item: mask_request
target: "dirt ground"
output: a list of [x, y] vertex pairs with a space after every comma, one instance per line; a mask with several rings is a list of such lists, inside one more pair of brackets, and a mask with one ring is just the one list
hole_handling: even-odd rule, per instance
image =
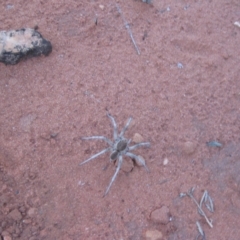
[[[13, 66], [0, 63], [0, 230], [2, 239], [54, 240], [103, 239], [110, 240], [141, 239], [158, 240], [195, 239], [199, 234], [196, 224], [198, 220], [207, 239], [232, 240], [239, 239], [240, 197], [240, 80], [240, 28], [235, 22], [240, 20], [240, 0], [210, 0], [198, 1], [154, 0], [150, 5], [139, 0], [97, 1], [92, 0], [32, 1], [16, 0], [1, 2], [0, 7], [0, 30], [7, 30], [39, 26], [38, 31], [53, 44], [53, 52], [47, 57], [26, 59]], [[80, 136], [104, 135], [112, 139], [113, 129], [106, 115], [106, 108], [114, 116], [121, 129], [131, 115], [135, 120], [125, 135], [129, 140], [136, 132], [152, 144], [150, 148], [139, 148], [133, 152], [144, 157], [150, 172], [141, 167], [135, 166], [132, 171], [120, 171], [107, 196], [103, 195], [115, 171], [114, 163], [109, 163], [109, 154], [103, 155], [85, 165], [79, 166], [84, 160], [105, 148], [107, 143], [100, 141], [81, 141]], [[213, 229], [198, 212], [195, 202], [187, 196], [181, 198], [178, 194], [187, 192], [195, 186], [194, 195], [198, 203], [206, 189], [214, 202], [214, 212], [209, 212], [205, 205], [203, 210], [213, 225]], [[136, 50], [126, 26], [128, 22], [140, 54]], [[213, 146], [217, 141], [221, 146]]]

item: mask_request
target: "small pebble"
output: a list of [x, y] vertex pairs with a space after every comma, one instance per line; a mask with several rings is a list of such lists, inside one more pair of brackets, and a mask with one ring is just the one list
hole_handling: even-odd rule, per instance
[[6, 236], [10, 236], [10, 233], [9, 232], [5, 230], [6, 231], [1, 232], [1, 236], [5, 237]]
[[38, 240], [38, 238], [34, 236], [33, 236], [28, 239], [29, 240]]
[[104, 10], [105, 7], [103, 7], [105, 6], [100, 4], [99, 7], [101, 10]]
[[12, 240], [12, 237], [10, 236], [5, 236], [4, 235], [3, 240]]
[[22, 218], [22, 216], [18, 209], [15, 209], [11, 211], [8, 215], [8, 217], [9, 217], [16, 221], [20, 221]]
[[132, 139], [133, 143], [138, 143], [143, 142], [144, 139], [143, 138], [139, 133], [135, 133]]
[[27, 213], [27, 215], [31, 217], [35, 214], [36, 210], [35, 208], [30, 208]]
[[236, 21], [235, 23], [234, 21], [234, 25], [238, 27], [240, 27], [240, 22]]
[[163, 239], [163, 235], [160, 231], [156, 230], [147, 230], [145, 234], [146, 238], [146, 240], [159, 240]]
[[169, 161], [168, 158], [164, 158], [163, 163], [164, 167], [165, 166], [167, 165]]
[[11, 236], [15, 231], [15, 226], [12, 225], [7, 228], [7, 232], [10, 233], [7, 235]]
[[[43, 240], [45, 238], [46, 239], [48, 234], [47, 229], [43, 229], [40, 233], [40, 236]], [[64, 237], [64, 239], [65, 239], [65, 238]]]
[[20, 206], [19, 209], [20, 212], [24, 214], [26, 211], [26, 207], [24, 206]]
[[184, 68], [183, 67], [183, 64], [181, 63], [177, 63], [177, 67], [180, 69]]
[[2, 221], [1, 223], [1, 227], [4, 228], [7, 226], [7, 222], [6, 221]]
[[151, 213], [150, 217], [153, 222], [162, 224], [166, 225], [170, 220], [170, 217], [169, 208], [165, 206], [162, 206], [162, 207], [151, 212]]
[[29, 224], [33, 221], [30, 219], [24, 219], [23, 222], [25, 224]]
[[183, 143], [183, 152], [188, 155], [192, 154], [194, 153], [196, 148], [196, 144], [190, 141], [187, 141]]
[[7, 10], [15, 8], [14, 7], [14, 5], [8, 4], [7, 3], [6, 8]]

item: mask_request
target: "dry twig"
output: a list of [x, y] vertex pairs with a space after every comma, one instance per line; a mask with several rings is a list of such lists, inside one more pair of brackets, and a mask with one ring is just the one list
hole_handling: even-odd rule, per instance
[[140, 54], [140, 52], [136, 43], [133, 37], [133, 36], [132, 32], [128, 23], [124, 17], [122, 12], [119, 6], [118, 5], [117, 3], [116, 6], [116, 7], [118, 11], [122, 17], [122, 18], [124, 22], [124, 24], [129, 34], [135, 48], [138, 54], [139, 56]]

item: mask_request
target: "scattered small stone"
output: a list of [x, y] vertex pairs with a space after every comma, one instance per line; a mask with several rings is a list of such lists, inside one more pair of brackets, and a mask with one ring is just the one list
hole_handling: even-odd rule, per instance
[[36, 223], [36, 225], [32, 225], [31, 230], [33, 236], [37, 236], [35, 235], [39, 234], [39, 227]]
[[181, 192], [179, 195], [180, 198], [182, 198], [188, 195], [184, 192]]
[[19, 236], [20, 236], [21, 232], [21, 231], [17, 226], [15, 229], [15, 234]]
[[194, 153], [196, 148], [196, 144], [190, 141], [185, 141], [187, 142], [183, 143], [183, 152], [188, 155], [190, 155]]
[[1, 223], [1, 227], [4, 228], [7, 226], [7, 222], [6, 221], [2, 221]]
[[162, 206], [162, 207], [153, 211], [152, 211], [150, 216], [151, 220], [155, 222], [156, 223], [158, 223], [166, 225], [170, 221], [170, 217], [169, 208], [165, 206]]
[[10, 233], [9, 232], [5, 230], [5, 232], [4, 230], [1, 234], [3, 237], [8, 236], [10, 236]]
[[101, 10], [104, 10], [105, 7], [103, 7], [105, 6], [100, 4], [99, 7]]
[[8, 235], [12, 235], [15, 231], [15, 227], [16, 226], [12, 225], [10, 226], [5, 230], [10, 234]]
[[25, 206], [21, 206], [20, 205], [19, 210], [22, 214], [25, 214], [26, 210], [26, 207]]
[[159, 240], [163, 239], [163, 234], [158, 230], [147, 230], [145, 234], [146, 238], [146, 240]]
[[14, 5], [8, 4], [6, 6], [7, 11], [8, 10], [15, 8], [14, 7]]
[[52, 46], [50, 42], [43, 38], [39, 32], [34, 29], [26, 28], [21, 28], [23, 29], [16, 30], [4, 31], [0, 31], [0, 62], [13, 65], [18, 63], [23, 57], [28, 56], [33, 57], [43, 55], [47, 56], [52, 50]]
[[183, 68], [183, 64], [179, 62], [178, 64], [177, 62], [177, 66], [180, 70], [181, 69]]
[[169, 161], [168, 158], [164, 158], [163, 163], [164, 167], [165, 166], [167, 165]]
[[15, 209], [11, 211], [8, 215], [8, 217], [9, 217], [16, 221], [20, 221], [22, 218], [22, 216], [18, 209]]
[[25, 132], [30, 132], [31, 126], [34, 121], [37, 117], [37, 115], [33, 113], [28, 113], [30, 114], [23, 115], [20, 119], [20, 125], [21, 129]]
[[26, 225], [31, 223], [33, 221], [30, 219], [24, 219], [23, 221], [24, 225], [25, 223]]
[[[5, 184], [4, 183], [1, 187], [0, 192], [2, 192], [7, 189], [7, 185]], [[1, 160], [1, 155], [0, 158]]]
[[38, 238], [34, 236], [33, 236], [28, 239], [30, 240], [37, 240]]
[[79, 179], [78, 185], [81, 186], [85, 185], [85, 182], [80, 180]]
[[30, 208], [27, 213], [28, 216], [33, 217], [31, 216], [35, 215], [36, 211], [36, 209], [34, 208]]
[[12, 240], [12, 237], [10, 236], [3, 236], [3, 240]]
[[135, 133], [132, 139], [133, 143], [138, 143], [143, 142], [144, 139], [143, 138], [139, 133]]
[[186, 10], [190, 7], [190, 4], [186, 4], [188, 5], [185, 5], [183, 9]]
[[234, 21], [234, 25], [238, 27], [240, 27], [240, 22], [236, 21], [235, 23]]
[[42, 230], [41, 229], [40, 236], [42, 239], [43, 239], [47, 237], [48, 233], [46, 228]]
[[7, 231], [3, 231], [0, 236], [1, 237], [2, 235], [2, 239], [5, 240], [12, 240], [12, 238], [9, 232]]

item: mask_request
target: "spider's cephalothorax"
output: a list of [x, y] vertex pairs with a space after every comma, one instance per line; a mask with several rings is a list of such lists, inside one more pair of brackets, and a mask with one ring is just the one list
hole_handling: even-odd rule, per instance
[[110, 160], [117, 160], [118, 156], [124, 152], [128, 150], [128, 141], [125, 139], [117, 139], [117, 142], [113, 145], [115, 145], [114, 151], [112, 152], [110, 156]]
[[121, 134], [118, 134], [117, 125], [114, 118], [108, 113], [107, 114], [107, 115], [110, 119], [112, 123], [114, 131], [113, 132], [113, 142], [109, 139], [103, 136], [97, 136], [85, 137], [81, 138], [84, 140], [95, 139], [103, 140], [108, 143], [109, 147], [94, 155], [83, 162], [79, 165], [82, 165], [95, 158], [107, 152], [111, 152], [110, 156], [110, 160], [116, 162], [114, 161], [118, 160], [117, 164], [117, 168], [104, 195], [105, 196], [108, 192], [118, 173], [121, 167], [123, 160], [123, 156], [125, 155], [133, 159], [141, 165], [145, 167], [147, 171], [148, 169], [143, 158], [131, 153], [131, 151], [137, 148], [142, 146], [146, 146], [149, 147], [151, 143], [147, 142], [143, 142], [136, 144], [132, 146], [129, 146], [131, 141], [124, 138], [124, 134], [128, 128], [132, 119], [131, 117], [129, 118], [127, 123], [120, 133]]

